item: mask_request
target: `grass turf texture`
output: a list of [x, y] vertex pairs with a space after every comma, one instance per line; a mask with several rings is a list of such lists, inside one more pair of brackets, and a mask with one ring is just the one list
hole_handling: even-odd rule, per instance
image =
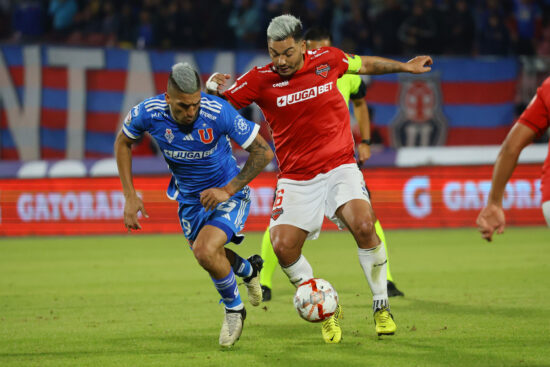
[[[328, 279], [337, 289], [344, 309], [343, 342], [338, 345], [326, 345], [321, 339], [320, 324], [310, 324], [300, 319], [292, 306], [293, 289], [282, 272], [276, 268], [272, 301], [255, 308], [247, 304], [245, 285], [239, 286], [249, 313], [241, 339], [232, 350], [222, 351], [217, 344], [224, 309], [207, 273], [199, 267], [181, 235], [1, 239], [0, 244], [0, 366], [272, 366], [331, 366], [550, 366], [550, 296], [548, 290], [548, 276], [550, 272], [550, 233], [547, 228], [510, 228], [491, 243], [483, 242], [474, 229], [413, 231], [388, 231], [392, 272], [397, 284], [406, 294], [405, 298], [390, 299], [398, 329], [396, 335], [380, 338], [375, 335], [371, 310], [371, 295], [359, 265], [353, 240], [348, 233], [323, 233], [319, 240], [306, 243], [305, 252], [317, 276]], [[259, 252], [262, 234], [248, 234], [245, 244], [232, 247], [244, 256]]]

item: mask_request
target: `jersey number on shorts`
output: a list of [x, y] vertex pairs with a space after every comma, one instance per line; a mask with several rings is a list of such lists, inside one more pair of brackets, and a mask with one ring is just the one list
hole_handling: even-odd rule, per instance
[[190, 222], [182, 218], [181, 221], [182, 227], [185, 235], [189, 235], [191, 232], [191, 226]]
[[275, 201], [273, 207], [278, 207], [282, 205], [284, 190], [285, 189], [280, 189], [276, 191], [276, 196]]

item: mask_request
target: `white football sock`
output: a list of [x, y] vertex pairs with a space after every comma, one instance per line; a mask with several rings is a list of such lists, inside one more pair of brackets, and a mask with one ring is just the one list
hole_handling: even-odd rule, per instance
[[387, 259], [385, 251], [385, 246], [383, 242], [379, 246], [369, 249], [364, 249], [358, 248], [359, 261], [361, 265], [369, 285], [373, 294], [373, 310], [383, 307], [387, 307], [389, 310], [389, 305], [387, 291], [387, 278], [386, 269]]
[[289, 279], [294, 286], [297, 287], [302, 283], [312, 278], [313, 278], [313, 271], [311, 266], [307, 260], [304, 255], [300, 255], [300, 257], [292, 264], [286, 267], [280, 266]]

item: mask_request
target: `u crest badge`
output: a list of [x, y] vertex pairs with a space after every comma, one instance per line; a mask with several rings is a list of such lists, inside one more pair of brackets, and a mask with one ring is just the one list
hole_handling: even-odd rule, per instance
[[213, 129], [212, 128], [208, 128], [206, 129], [202, 129], [198, 130], [199, 135], [201, 142], [205, 143], [203, 144], [208, 144], [212, 142], [214, 138], [213, 131]]

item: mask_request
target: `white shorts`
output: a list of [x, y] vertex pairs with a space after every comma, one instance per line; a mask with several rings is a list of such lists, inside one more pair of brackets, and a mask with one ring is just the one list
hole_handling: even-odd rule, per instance
[[550, 201], [547, 201], [542, 204], [542, 208], [543, 214], [547, 223], [548, 227], [550, 227]]
[[325, 216], [343, 229], [344, 225], [335, 215], [337, 209], [350, 200], [359, 199], [370, 202], [369, 196], [365, 186], [363, 175], [356, 164], [344, 164], [326, 173], [319, 174], [312, 179], [304, 181], [300, 181], [282, 178], [278, 180], [275, 200], [270, 223], [270, 228], [282, 224], [288, 224], [302, 229], [308, 232], [307, 239], [314, 239], [318, 238]]

